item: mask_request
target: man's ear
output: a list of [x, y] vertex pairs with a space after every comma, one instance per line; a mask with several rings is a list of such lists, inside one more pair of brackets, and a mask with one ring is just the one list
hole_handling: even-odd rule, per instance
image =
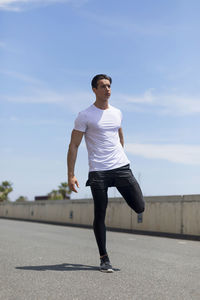
[[96, 88], [92, 88], [93, 91], [96, 95], [96, 91], [97, 89]]

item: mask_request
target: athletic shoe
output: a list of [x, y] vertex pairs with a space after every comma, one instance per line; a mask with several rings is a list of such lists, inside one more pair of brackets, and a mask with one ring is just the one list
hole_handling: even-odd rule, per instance
[[104, 256], [103, 258], [100, 258], [100, 271], [102, 272], [109, 273], [113, 273], [114, 271], [110, 262], [108, 256]]

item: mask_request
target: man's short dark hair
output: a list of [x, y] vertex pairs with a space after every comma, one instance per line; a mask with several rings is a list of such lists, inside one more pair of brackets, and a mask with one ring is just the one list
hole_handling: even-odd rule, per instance
[[112, 79], [111, 77], [106, 75], [107, 74], [99, 74], [97, 75], [93, 78], [91, 82], [92, 88], [97, 88], [98, 84], [98, 81], [102, 79], [106, 79], [110, 81], [110, 85], [112, 83]]

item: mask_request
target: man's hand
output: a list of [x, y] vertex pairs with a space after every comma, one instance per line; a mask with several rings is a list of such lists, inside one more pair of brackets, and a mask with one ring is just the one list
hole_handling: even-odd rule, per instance
[[71, 176], [68, 180], [68, 185], [71, 191], [76, 192], [77, 194], [78, 190], [77, 192], [75, 185], [76, 186], [79, 188], [79, 184], [77, 179], [74, 175], [72, 178]]

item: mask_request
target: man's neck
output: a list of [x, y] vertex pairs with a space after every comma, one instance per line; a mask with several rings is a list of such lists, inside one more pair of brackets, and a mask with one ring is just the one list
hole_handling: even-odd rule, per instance
[[95, 106], [100, 109], [105, 110], [109, 108], [109, 106], [108, 101], [103, 101], [105, 102], [101, 101], [98, 101], [96, 98], [96, 101], [94, 103]]

